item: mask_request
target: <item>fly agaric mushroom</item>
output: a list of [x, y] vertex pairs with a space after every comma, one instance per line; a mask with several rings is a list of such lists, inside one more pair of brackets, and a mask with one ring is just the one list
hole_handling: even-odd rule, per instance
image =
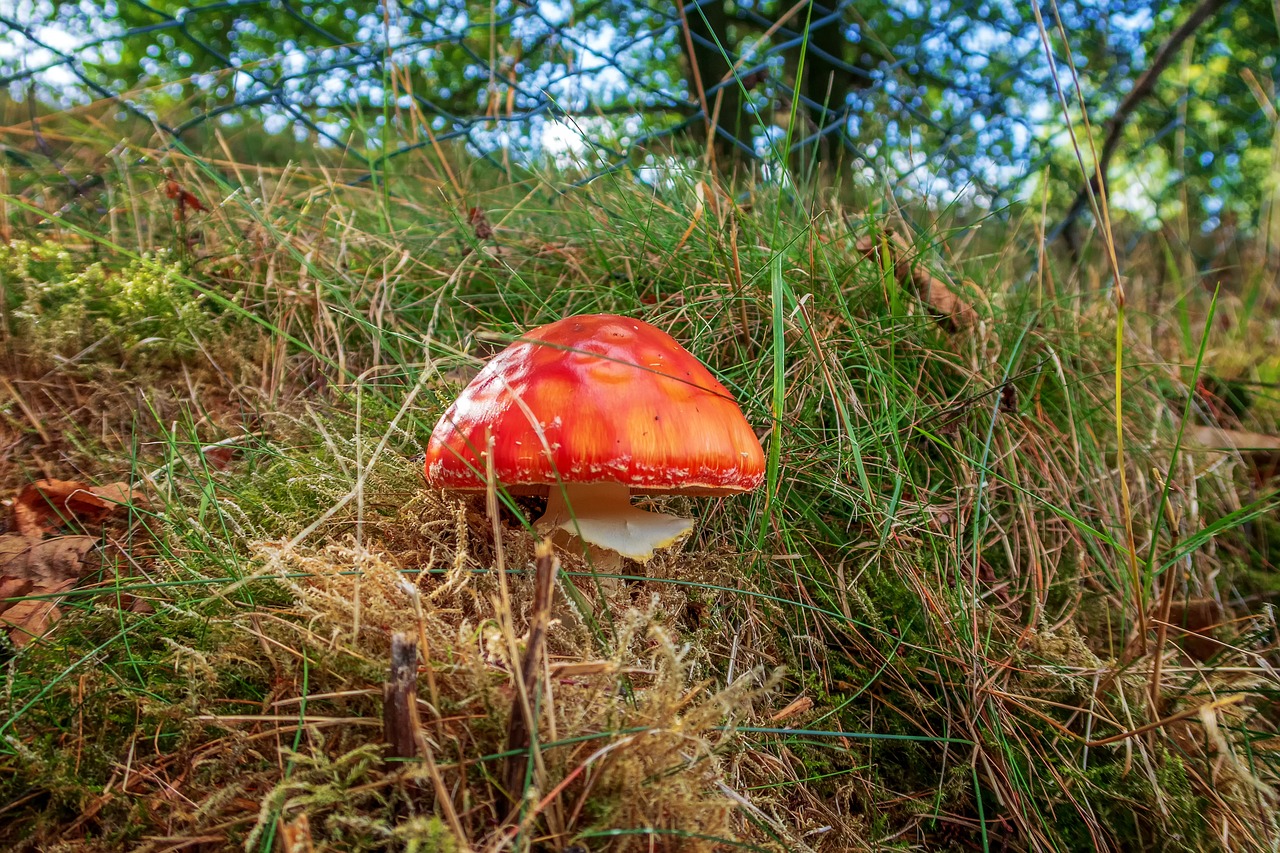
[[494, 479], [514, 495], [547, 495], [547, 511], [534, 525], [542, 534], [561, 529], [595, 547], [594, 553], [616, 568], [622, 556], [645, 561], [658, 549], [673, 544], [692, 531], [692, 520], [632, 507], [630, 494], [726, 496], [755, 489], [764, 478], [765, 458], [759, 441], [733, 398], [700, 362], [666, 333], [642, 321], [616, 315], [598, 314], [571, 317], [536, 328], [496, 355], [462, 392], [437, 423], [427, 447], [425, 469], [429, 485], [451, 491], [482, 491], [486, 488], [487, 452], [492, 440]]

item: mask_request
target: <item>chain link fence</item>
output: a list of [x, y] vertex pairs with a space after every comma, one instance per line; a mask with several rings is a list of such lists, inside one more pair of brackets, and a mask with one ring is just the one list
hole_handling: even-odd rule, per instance
[[[160, 131], [167, 144], [200, 149], [209, 135], [262, 131], [268, 153], [306, 145], [331, 149], [370, 174], [411, 150], [450, 143], [505, 167], [550, 164], [579, 170], [583, 181], [627, 166], [642, 170], [672, 156], [712, 156], [719, 165], [753, 165], [775, 179], [785, 171], [892, 186], [893, 191], [948, 201], [963, 199], [996, 210], [1041, 185], [1068, 199], [1079, 191], [1081, 170], [1068, 131], [1068, 115], [1087, 166], [1092, 155], [1082, 116], [1091, 116], [1098, 139], [1116, 116], [1116, 150], [1126, 165], [1114, 196], [1127, 207], [1159, 219], [1171, 204], [1193, 204], [1201, 218], [1213, 218], [1233, 204], [1251, 215], [1269, 193], [1277, 82], [1275, 13], [1265, 0], [1202, 0], [1200, 4], [1073, 0], [1036, 7], [999, 0], [869, 3], [846, 0], [690, 0], [672, 5], [616, 0], [426, 0], [332, 4], [271, 0], [224, 0], [193, 5], [117, 0], [103, 5], [60, 2], [11, 5], [0, 14], [0, 79], [10, 101], [66, 110], [94, 100]], [[1128, 114], [1119, 113], [1161, 57], [1165, 64]], [[1177, 27], [1200, 15], [1180, 42]], [[1195, 178], [1193, 201], [1179, 185]]]

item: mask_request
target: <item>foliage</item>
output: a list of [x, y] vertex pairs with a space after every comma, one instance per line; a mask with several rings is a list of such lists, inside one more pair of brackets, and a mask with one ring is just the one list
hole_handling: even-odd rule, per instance
[[[630, 160], [654, 163], [652, 141], [678, 128], [705, 131], [704, 105], [719, 115], [721, 161], [753, 153], [789, 162], [800, 175], [813, 169], [844, 186], [851, 176], [884, 179], [903, 197], [977, 201], [993, 211], [1028, 194], [1047, 175], [1052, 207], [1065, 206], [1080, 185], [1079, 168], [1055, 87], [1060, 87], [1090, 168], [1089, 139], [1076, 103], [1075, 82], [1093, 128], [1100, 128], [1194, 2], [1068, 0], [1044, 9], [1044, 38], [1054, 52], [1051, 70], [1033, 7], [1004, 0], [953, 0], [928, 5], [714, 1], [688, 5], [689, 39], [674, 11], [622, 0], [565, 0], [559, 4], [444, 0], [387, 10], [372, 2], [309, 5], [257, 2], [195, 6], [166, 0], [157, 3], [51, 4], [47, 27], [86, 45], [65, 58], [82, 71], [81, 82], [55, 95], [129, 93], [125, 103], [167, 121], [184, 144], [201, 148], [219, 132], [256, 157], [289, 157], [290, 145], [263, 146], [257, 129], [319, 143], [375, 169], [386, 155], [458, 138], [471, 150], [507, 165], [569, 155], [589, 171]], [[1186, 214], [1198, 223], [1226, 213], [1246, 229], [1254, 227], [1274, 169], [1277, 20], [1268, 0], [1233, 0], [1193, 41], [1128, 123], [1124, 151], [1115, 165], [1117, 203], [1162, 220]], [[40, 45], [38, 21], [11, 24]], [[799, 96], [802, 122], [789, 133], [792, 95]], [[784, 137], [799, 147], [781, 152]]]
[[167, 250], [133, 260], [115, 271], [99, 260], [89, 260], [52, 241], [31, 242], [20, 240], [0, 245], [0, 278], [4, 283], [5, 322], [9, 333], [29, 340], [32, 356], [45, 360], [55, 357], [72, 358], [87, 347], [100, 348], [115, 356], [159, 360], [195, 346], [195, 341], [212, 328], [216, 314], [201, 295], [191, 293], [182, 285], [181, 266]]
[[[1273, 153], [1274, 140], [1280, 137], [1280, 124], [1276, 122], [1277, 84], [1280, 80], [1280, 10], [1264, 0], [1240, 0], [1227, 6], [1184, 51], [1179, 65], [1162, 79], [1152, 103], [1137, 115], [1128, 140], [1131, 146], [1157, 147], [1164, 160], [1153, 158], [1145, 171], [1157, 179], [1166, 174], [1167, 179], [1150, 190], [1155, 216], [1165, 220], [1184, 214], [1196, 220], [1220, 215], [1248, 227], [1257, 225], [1271, 193], [1275, 193], [1280, 164]], [[1156, 44], [1179, 23], [1179, 16], [1165, 7], [1157, 7], [1151, 33]]]

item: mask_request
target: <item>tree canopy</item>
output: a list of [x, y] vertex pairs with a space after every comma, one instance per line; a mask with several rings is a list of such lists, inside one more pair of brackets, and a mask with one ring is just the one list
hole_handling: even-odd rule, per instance
[[643, 157], [657, 138], [700, 151], [712, 114], [718, 127], [714, 148], [722, 165], [758, 158], [891, 184], [899, 192], [996, 207], [1031, 192], [1046, 176], [1054, 205], [1065, 209], [1082, 185], [1066, 117], [1091, 163], [1081, 103], [1100, 149], [1111, 118], [1162, 48], [1206, 1], [1214, 5], [1118, 126], [1111, 187], [1118, 204], [1152, 219], [1182, 210], [1201, 222], [1229, 210], [1244, 223], [1254, 218], [1275, 182], [1277, 12], [1269, 0], [1066, 0], [1039, 8], [1010, 0], [949, 0], [896, 2], [705, 0], [671, 6], [623, 0], [429, 0], [385, 6], [372, 0], [335, 4], [245, 0], [189, 6], [177, 0], [58, 3], [30, 8], [25, 19], [0, 18], [19, 46], [0, 57], [11, 91], [21, 98], [34, 80], [38, 97], [63, 102], [111, 93], [189, 142], [211, 128], [251, 127], [349, 151], [371, 162], [430, 136], [463, 139], [476, 155], [504, 152], [532, 160], [568, 148], [592, 169]]

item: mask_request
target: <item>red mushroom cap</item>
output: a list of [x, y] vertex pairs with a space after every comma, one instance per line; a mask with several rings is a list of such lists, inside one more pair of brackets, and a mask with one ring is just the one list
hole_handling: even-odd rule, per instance
[[427, 445], [425, 469], [429, 484], [446, 489], [484, 489], [485, 454], [489, 434], [493, 436], [495, 478], [514, 493], [545, 494], [554, 483], [623, 483], [637, 493], [718, 495], [748, 491], [758, 486], [765, 475], [765, 459], [759, 440], [727, 390], [670, 335], [642, 321], [616, 315], [600, 314], [571, 317], [533, 329], [490, 361], [439, 420]]

